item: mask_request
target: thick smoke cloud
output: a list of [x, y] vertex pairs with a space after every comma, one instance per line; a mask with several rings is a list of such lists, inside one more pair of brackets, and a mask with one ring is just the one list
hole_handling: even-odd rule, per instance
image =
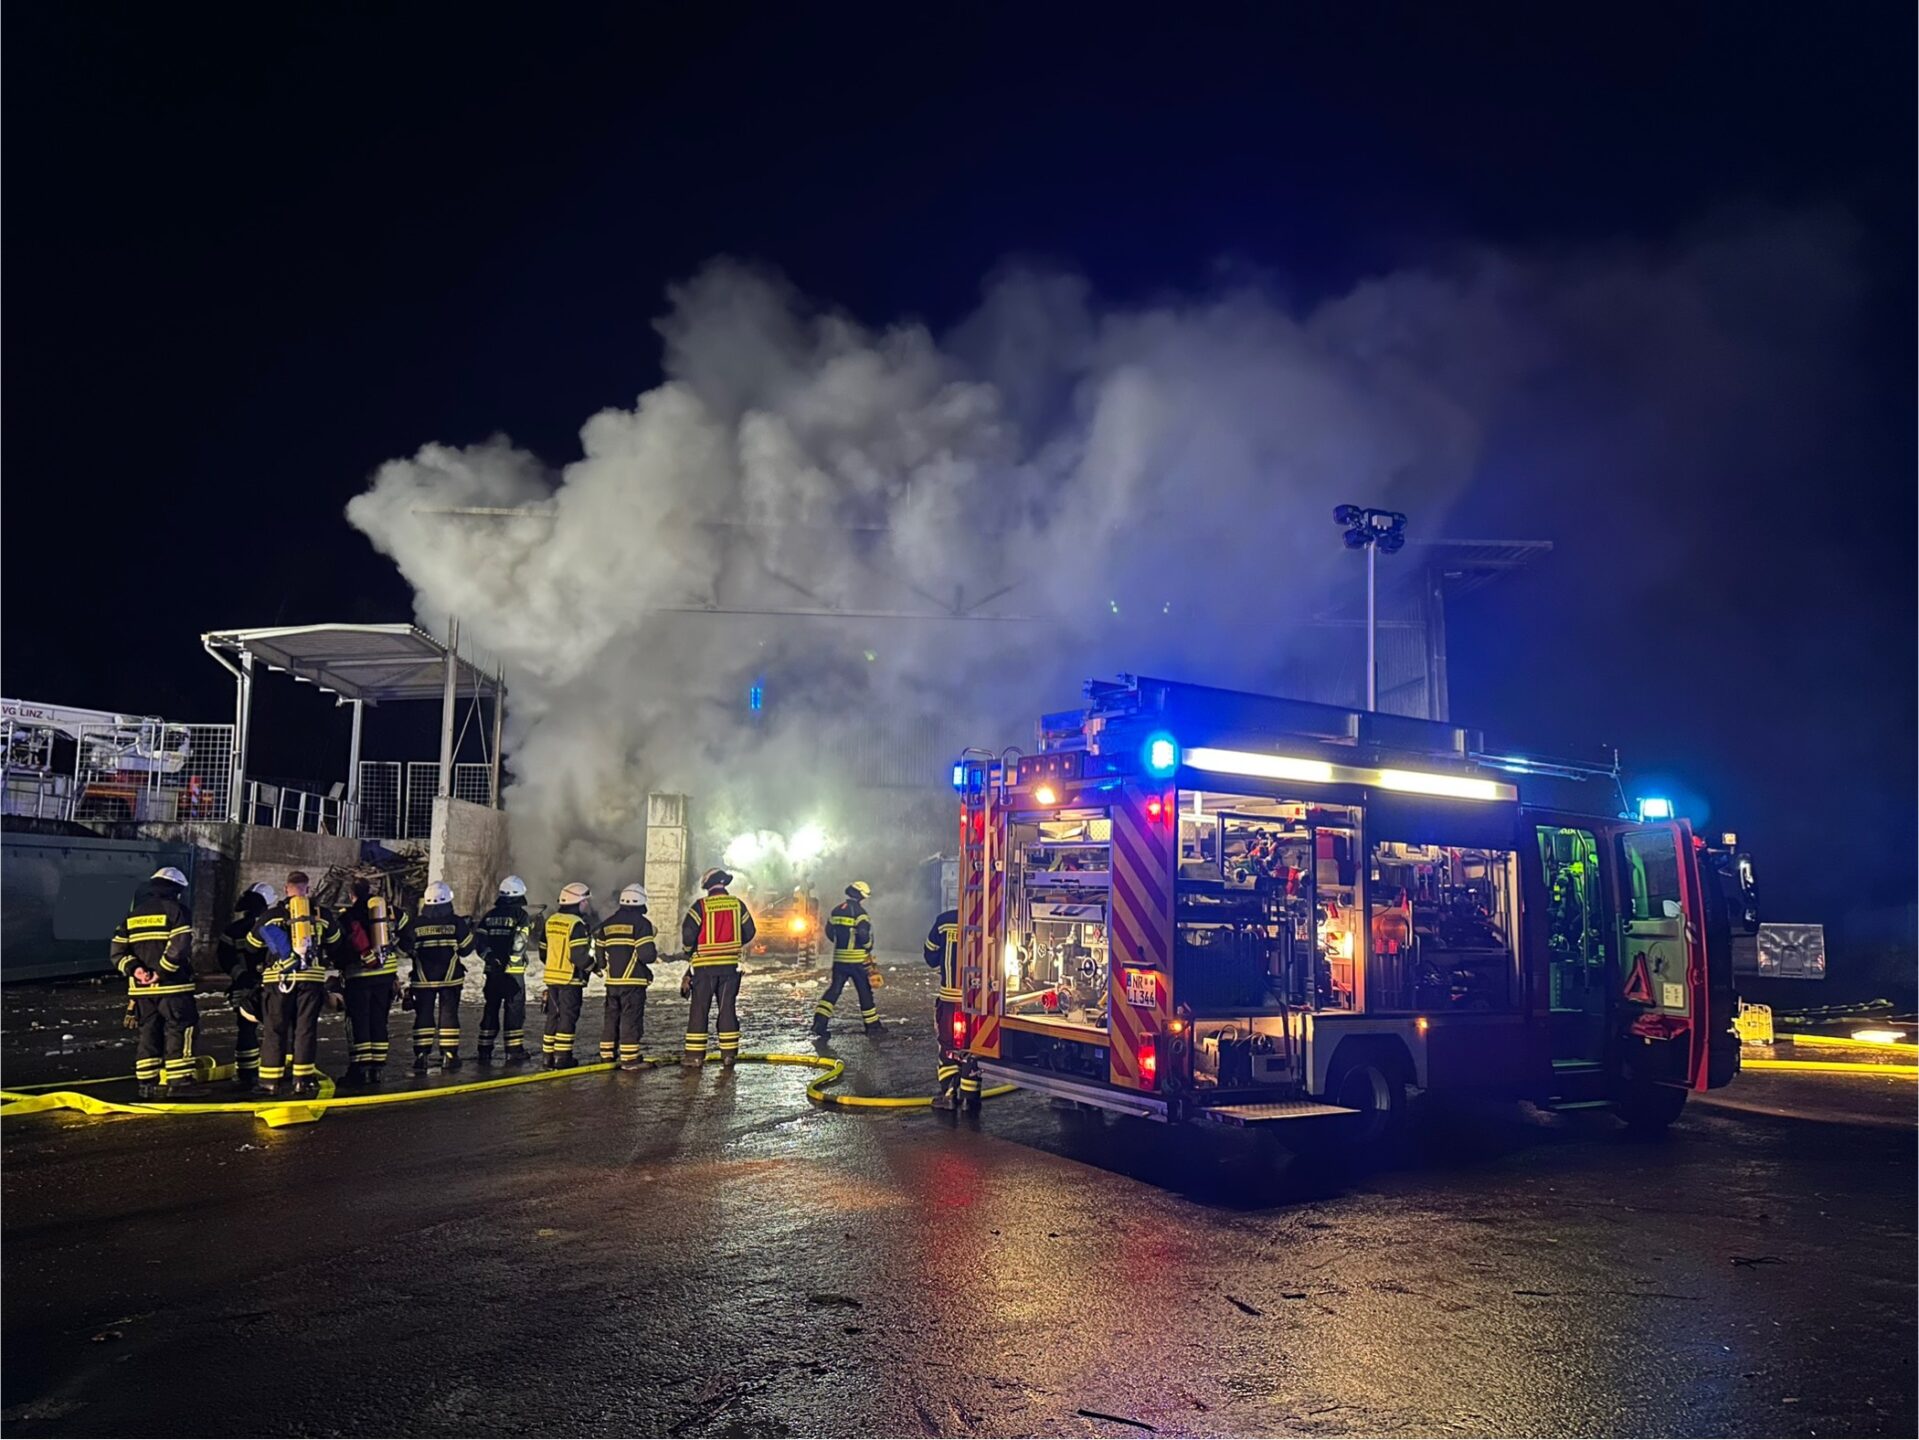
[[[1430, 537], [1480, 469], [1490, 433], [1582, 366], [1616, 361], [1630, 316], [1634, 354], [1713, 354], [1710, 276], [1645, 254], [1529, 261], [1469, 252], [1441, 268], [1384, 275], [1310, 304], [1291, 304], [1258, 277], [1148, 304], [1105, 305], [1074, 275], [1014, 269], [989, 282], [976, 312], [944, 336], [910, 320], [875, 329], [806, 299], [773, 272], [722, 259], [673, 289], [661, 320], [663, 384], [584, 423], [581, 456], [556, 472], [503, 437], [463, 448], [436, 444], [383, 466], [347, 514], [415, 585], [420, 619], [437, 630], [456, 613], [470, 642], [505, 662], [513, 689], [508, 731], [514, 854], [537, 889], [582, 875], [602, 890], [638, 874], [648, 790], [695, 795], [704, 863], [742, 832], [767, 856], [808, 823], [824, 830], [824, 890], [856, 872], [900, 890], [945, 831], [899, 824], [921, 812], [895, 805], [880, 837], [871, 795], [845, 783], [854, 774], [935, 785], [958, 743], [1027, 743], [1034, 714], [1071, 703], [1084, 676], [1131, 669], [1256, 688], [1281, 685], [1298, 626], [1353, 574], [1329, 518], [1349, 498], [1413, 511]], [[461, 507], [533, 508], [524, 518], [448, 515]]]

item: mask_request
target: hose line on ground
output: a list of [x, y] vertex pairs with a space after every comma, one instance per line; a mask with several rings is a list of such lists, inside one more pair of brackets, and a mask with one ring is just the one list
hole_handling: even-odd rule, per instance
[[[0, 1118], [65, 1109], [92, 1115], [180, 1115], [234, 1113], [252, 1114], [272, 1128], [318, 1121], [328, 1110], [411, 1103], [607, 1072], [616, 1067], [604, 1062], [421, 1089], [362, 1095], [339, 1095], [331, 1078], [321, 1077], [319, 1096], [308, 1100], [115, 1102], [71, 1088], [26, 1087], [0, 1091]], [[831, 1096], [824, 1091], [844, 1077], [845, 1062], [831, 1057], [794, 1054], [740, 1054], [741, 1063], [800, 1066], [824, 1071], [806, 1084], [806, 1099], [823, 1107], [888, 1109], [929, 1108], [934, 1097]], [[229, 1078], [231, 1065], [207, 1065], [199, 1075], [202, 1080]], [[679, 1057], [649, 1057], [644, 1063], [650, 1068], [677, 1068]], [[1001, 1096], [1018, 1088], [1008, 1084], [983, 1091], [986, 1096]], [[55, 1082], [66, 1087], [112, 1083], [105, 1080]], [[709, 1051], [708, 1062], [718, 1061], [718, 1051]]]

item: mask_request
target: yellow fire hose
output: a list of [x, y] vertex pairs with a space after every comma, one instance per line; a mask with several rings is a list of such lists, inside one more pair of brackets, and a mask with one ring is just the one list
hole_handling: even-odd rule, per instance
[[1756, 1058], [1742, 1060], [1742, 1068], [1756, 1070], [1782, 1070], [1806, 1073], [1840, 1073], [1858, 1075], [1876, 1075], [1907, 1078], [1919, 1078], [1919, 1064], [1907, 1064]]
[[[33, 1087], [0, 1091], [0, 1118], [69, 1108], [90, 1115], [166, 1115], [240, 1113], [252, 1114], [271, 1127], [317, 1122], [330, 1109], [410, 1103], [611, 1071], [614, 1065], [603, 1062], [422, 1089], [378, 1094], [339, 1096], [331, 1078], [321, 1077], [319, 1096], [309, 1100], [112, 1102], [71, 1088]], [[824, 1072], [809, 1082], [804, 1092], [810, 1102], [829, 1108], [926, 1108], [934, 1097], [884, 1097], [827, 1095], [825, 1089], [843, 1077], [845, 1066], [841, 1060], [814, 1055], [780, 1054], [740, 1054], [739, 1062], [810, 1067]], [[196, 1069], [198, 1079], [230, 1078], [233, 1066], [212, 1064], [208, 1061]], [[678, 1057], [649, 1057], [644, 1063], [653, 1068], [678, 1066]], [[1008, 1084], [983, 1091], [984, 1096], [1001, 1096], [1018, 1088]], [[112, 1083], [108, 1080], [55, 1082], [64, 1087]], [[718, 1051], [709, 1051], [708, 1061], [717, 1061]]]

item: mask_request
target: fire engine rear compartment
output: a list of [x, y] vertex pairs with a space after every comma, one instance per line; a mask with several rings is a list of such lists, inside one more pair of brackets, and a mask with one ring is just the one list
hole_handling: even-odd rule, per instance
[[[1312, 1091], [1311, 1043], [1336, 1045], [1340, 1021], [1387, 1022], [1421, 1039], [1461, 1019], [1514, 1023], [1523, 989], [1516, 948], [1517, 862], [1513, 850], [1401, 840], [1367, 841], [1364, 806], [1293, 793], [1194, 788], [1167, 791], [1158, 815], [1178, 836], [1173, 888], [1171, 985], [1179, 1031], [1187, 1037], [1192, 1106], [1270, 1107], [1274, 1117]], [[1142, 999], [1153, 973], [1123, 966], [1112, 976], [1111, 806], [1015, 812], [1007, 817], [1005, 984], [1000, 1060], [1098, 1084], [1111, 1080], [1110, 1009]], [[1470, 1057], [1476, 1048], [1469, 1043], [1442, 1052]]]

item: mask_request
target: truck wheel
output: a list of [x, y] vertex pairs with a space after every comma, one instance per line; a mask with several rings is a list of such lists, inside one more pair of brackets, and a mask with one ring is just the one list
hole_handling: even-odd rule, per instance
[[1349, 1060], [1337, 1061], [1328, 1085], [1329, 1102], [1359, 1112], [1344, 1123], [1347, 1141], [1355, 1146], [1372, 1147], [1395, 1137], [1404, 1129], [1407, 1107], [1406, 1082], [1398, 1067], [1376, 1053], [1363, 1053]]
[[1617, 1112], [1631, 1130], [1645, 1134], [1660, 1134], [1680, 1116], [1686, 1102], [1688, 1091], [1675, 1086], [1656, 1084], [1634, 1085], [1617, 1103]]

